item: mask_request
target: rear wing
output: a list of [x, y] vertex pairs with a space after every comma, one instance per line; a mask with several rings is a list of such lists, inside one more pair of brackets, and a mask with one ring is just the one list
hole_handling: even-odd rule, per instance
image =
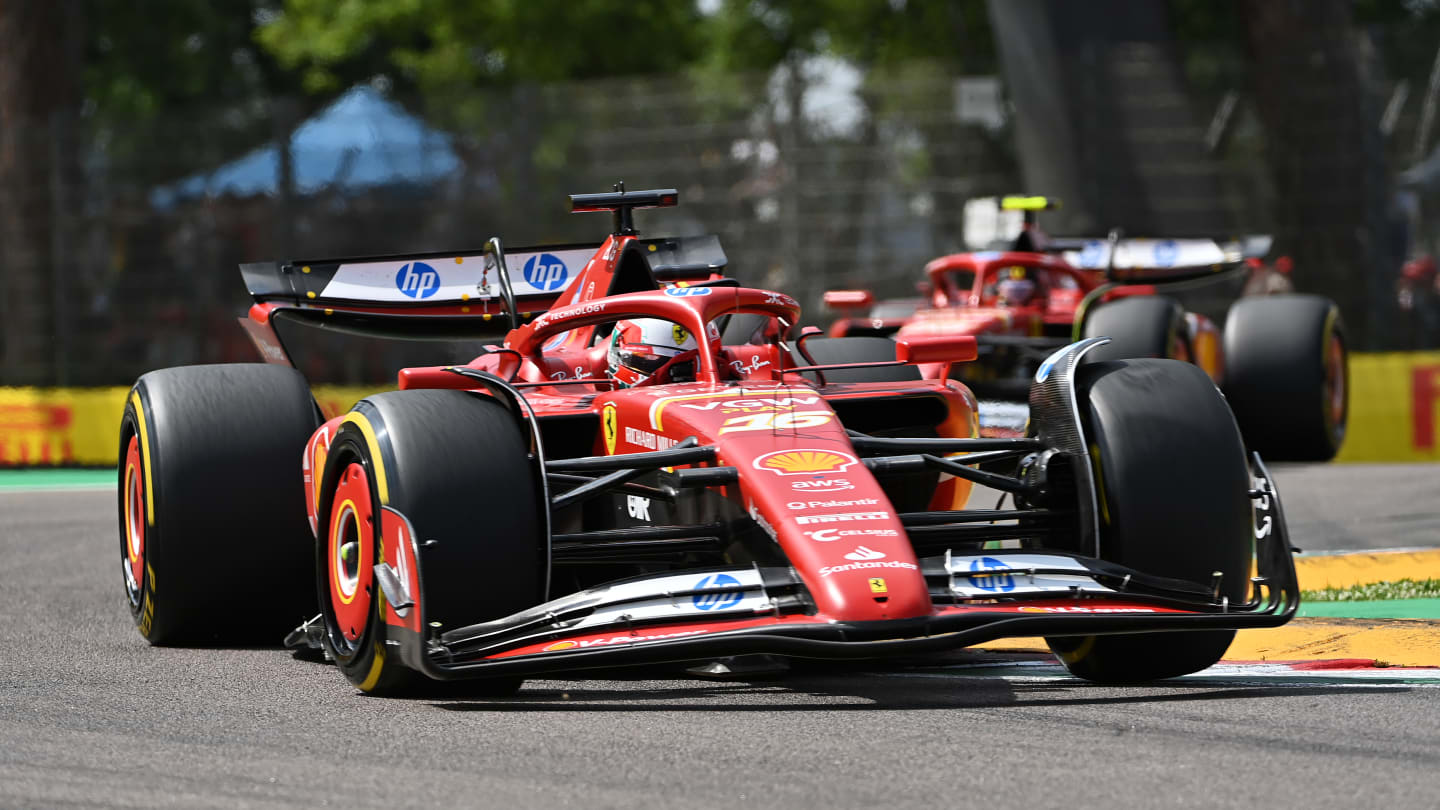
[[1011, 195], [1001, 198], [989, 197], [968, 199], [964, 207], [964, 240], [971, 250], [1003, 249], [1041, 252], [1060, 255], [1072, 266], [1084, 269], [1105, 270], [1116, 276], [1161, 280], [1192, 275], [1268, 254], [1273, 241], [1269, 235], [1251, 235], [1225, 241], [1208, 238], [1171, 238], [1119, 239], [1112, 265], [1110, 239], [1087, 237], [1054, 237], [1041, 233], [1035, 225], [1037, 213], [1060, 208], [1060, 201], [1052, 197]]
[[[472, 305], [503, 301], [503, 286], [498, 264], [482, 250], [381, 256], [244, 263], [239, 267], [250, 295], [259, 303], [273, 302], [324, 306], [328, 305], [390, 311], [401, 315], [405, 309]], [[504, 248], [504, 263], [515, 298], [522, 309], [543, 310], [574, 283], [601, 243]], [[653, 274], [659, 282], [698, 280], [723, 273], [728, 261], [716, 235], [639, 240]]]
[[[257, 302], [277, 301], [310, 304], [396, 308], [445, 306], [502, 299], [502, 285], [496, 264], [483, 250], [385, 256], [261, 262], [240, 265], [247, 289]], [[570, 285], [599, 245], [562, 245], [504, 250], [505, 263], [513, 276], [509, 279], [516, 298], [553, 297]]]
[[1155, 271], [1156, 275], [1179, 273], [1240, 262], [1245, 259], [1262, 257], [1269, 252], [1273, 239], [1267, 235], [1251, 235], [1236, 240], [1222, 241], [1206, 238], [1158, 239], [1119, 239], [1114, 248], [1113, 265], [1109, 239], [1050, 237], [1044, 252], [1058, 254], [1073, 266], [1084, 269], [1132, 271]]

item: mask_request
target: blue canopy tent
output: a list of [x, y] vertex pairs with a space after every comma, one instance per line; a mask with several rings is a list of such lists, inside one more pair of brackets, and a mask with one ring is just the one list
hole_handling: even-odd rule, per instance
[[[296, 193], [311, 194], [324, 190], [352, 192], [393, 184], [431, 184], [453, 175], [463, 165], [453, 149], [449, 135], [432, 128], [369, 86], [356, 86], [300, 125], [289, 139]], [[181, 201], [204, 196], [276, 194], [279, 186], [280, 152], [274, 144], [253, 151], [237, 160], [151, 191], [151, 204], [166, 209]]]

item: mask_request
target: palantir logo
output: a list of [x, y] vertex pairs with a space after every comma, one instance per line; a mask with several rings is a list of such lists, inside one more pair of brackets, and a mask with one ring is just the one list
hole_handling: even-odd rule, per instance
[[[1009, 572], [1010, 566], [998, 559], [986, 556], [972, 561], [969, 567], [973, 573], [968, 577], [970, 584], [979, 590], [993, 592], [1006, 592], [1013, 591], [1016, 587], [1014, 578]], [[1002, 571], [1006, 573], [991, 574], [987, 571]]]
[[440, 287], [439, 273], [430, 266], [422, 262], [416, 262], [404, 264], [397, 273], [395, 279], [395, 283], [400, 292], [412, 298], [424, 299], [434, 294]]
[[554, 291], [563, 286], [568, 277], [568, 271], [564, 262], [552, 254], [542, 253], [531, 257], [525, 264], [523, 268], [523, 277], [531, 286], [543, 291]]
[[[739, 603], [742, 598], [741, 592], [721, 592], [717, 591], [697, 593], [692, 596], [692, 603], [698, 609], [704, 611], [727, 609]], [[706, 591], [711, 589], [732, 588], [739, 588], [741, 583], [732, 576], [725, 574], [713, 574], [705, 577], [695, 585], [694, 589], [698, 591]]]

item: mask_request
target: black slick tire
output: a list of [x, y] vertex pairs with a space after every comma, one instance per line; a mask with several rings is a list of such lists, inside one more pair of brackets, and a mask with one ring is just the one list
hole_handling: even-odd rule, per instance
[[1282, 461], [1326, 461], [1337, 455], [1343, 443], [1348, 415], [1348, 383], [1344, 329], [1338, 308], [1331, 300], [1316, 295], [1279, 295], [1244, 298], [1230, 307], [1224, 330], [1225, 363], [1224, 390], [1250, 448], [1268, 459]]
[[[1221, 592], [1238, 605], [1247, 598], [1254, 542], [1249, 470], [1240, 436], [1230, 411], [1207, 375], [1196, 366], [1169, 360], [1140, 359], [1086, 365], [1079, 372], [1077, 391], [1100, 502], [1100, 557], [1143, 572], [1210, 586], [1218, 570]], [[1139, 682], [1182, 675], [1209, 667], [1219, 660], [1233, 639], [1234, 630], [1207, 630], [1046, 639], [1073, 675], [1096, 682]]]
[[[433, 682], [406, 666], [388, 641], [398, 630], [384, 621], [385, 599], [377, 584], [357, 565], [349, 591], [365, 605], [358, 611], [341, 602], [344, 589], [338, 581], [352, 558], [369, 566], [378, 556], [382, 507], [392, 509], [408, 520], [419, 546], [424, 621], [448, 629], [499, 618], [539, 604], [545, 599], [548, 564], [544, 488], [528, 434], [504, 406], [489, 397], [449, 390], [418, 390], [380, 394], [361, 400], [340, 428], [328, 452], [323, 480], [315, 567], [325, 625], [324, 647], [353, 686], [370, 695], [507, 694], [520, 688], [520, 677], [446, 683]], [[359, 475], [367, 482], [362, 494], [344, 492], [347, 479]], [[340, 552], [346, 542], [367, 546], [369, 551]], [[345, 508], [361, 514], [348, 523]], [[367, 494], [371, 503], [355, 505]]]
[[1188, 333], [1185, 326], [1183, 309], [1173, 300], [1162, 296], [1138, 296], [1119, 299], [1096, 306], [1086, 319], [1082, 331], [1085, 338], [1105, 336], [1112, 340], [1086, 354], [1087, 362], [1102, 362], [1122, 359], [1143, 358], [1189, 359]]
[[285, 633], [314, 613], [311, 535], [307, 522], [300, 460], [307, 440], [318, 426], [320, 417], [303, 376], [294, 369], [262, 363], [171, 368], [147, 373], [135, 383], [127, 400], [120, 431], [119, 502], [121, 558], [128, 607], [142, 636], [155, 645], [279, 644]]

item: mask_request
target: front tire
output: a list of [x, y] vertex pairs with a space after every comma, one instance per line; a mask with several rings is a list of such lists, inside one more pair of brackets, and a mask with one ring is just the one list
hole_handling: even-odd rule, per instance
[[299, 462], [306, 442], [319, 424], [319, 415], [303, 376], [292, 368], [261, 364], [229, 364], [165, 369], [144, 374], [131, 389], [122, 419], [120, 438], [119, 497], [121, 567], [128, 608], [142, 636], [155, 645], [277, 643], [289, 629], [314, 612], [309, 531]]
[[[528, 435], [505, 407], [489, 397], [449, 390], [418, 390], [380, 394], [361, 401], [343, 423], [327, 455], [319, 526], [325, 527], [316, 548], [316, 569], [325, 627], [322, 644], [350, 682], [367, 695], [400, 695], [434, 691], [438, 685], [403, 664], [394, 642], [403, 631], [386, 622], [386, 602], [372, 571], [382, 552], [382, 509], [391, 508], [409, 521], [419, 546], [424, 622], [448, 629], [506, 616], [543, 602], [547, 588], [548, 544], [542, 475]], [[512, 694], [522, 683], [518, 677], [456, 683], [456, 689], [472, 694]]]
[[[1238, 429], [1223, 398], [1203, 371], [1193, 365], [1165, 360], [1126, 360], [1082, 366], [1077, 390], [1096, 479], [1101, 518], [1099, 556], [1143, 572], [1210, 586], [1215, 572], [1221, 572], [1220, 591], [1237, 605], [1246, 599], [1254, 544], [1249, 471]], [[1221, 658], [1235, 635], [1233, 630], [1192, 631], [1053, 638], [1046, 641], [1073, 675], [1096, 682], [1137, 682], [1182, 675], [1212, 666]]]

